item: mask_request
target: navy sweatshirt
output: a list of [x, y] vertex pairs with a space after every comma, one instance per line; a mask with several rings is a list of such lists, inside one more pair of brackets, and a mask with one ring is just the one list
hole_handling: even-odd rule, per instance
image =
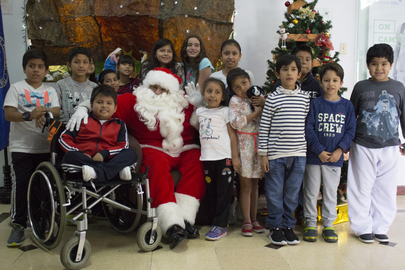
[[311, 101], [310, 110], [307, 117], [306, 126], [307, 154], [307, 164], [322, 165], [328, 165], [341, 167], [343, 164], [343, 154], [337, 163], [326, 162], [328, 163], [322, 163], [318, 156], [321, 152], [326, 151], [331, 153], [339, 147], [343, 149], [343, 151], [348, 150], [354, 138], [356, 129], [356, 119], [353, 106], [351, 102], [345, 98], [341, 98], [338, 102], [334, 103], [327, 100], [322, 96]]
[[[310, 73], [308, 73], [307, 76], [300, 85], [301, 90], [307, 92], [309, 95], [311, 100], [312, 100], [318, 97], [323, 96], [324, 91], [321, 86], [318, 80]], [[281, 81], [277, 79], [277, 81], [274, 85], [272, 93], [273, 92], [277, 89], [277, 87], [281, 85]], [[296, 82], [299, 83], [299, 81]]]

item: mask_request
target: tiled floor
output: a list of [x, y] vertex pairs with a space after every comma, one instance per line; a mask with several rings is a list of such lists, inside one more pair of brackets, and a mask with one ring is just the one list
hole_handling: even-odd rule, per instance
[[[388, 234], [391, 241], [389, 245], [375, 244], [364, 244], [355, 238], [349, 224], [345, 223], [335, 226], [336, 230], [339, 235], [339, 242], [335, 244], [326, 243], [321, 239], [314, 243], [303, 242], [296, 246], [287, 246], [277, 249], [271, 248], [268, 232], [248, 238], [240, 235], [240, 226], [232, 226], [228, 229], [229, 235], [225, 238], [217, 242], [211, 242], [204, 240], [203, 235], [209, 230], [209, 226], [202, 227], [200, 231], [201, 235], [199, 239], [187, 240], [175, 249], [171, 251], [165, 239], [159, 246], [163, 247], [153, 252], [141, 252], [136, 243], [136, 232], [125, 235], [120, 234], [110, 227], [106, 220], [92, 219], [87, 237], [90, 242], [92, 251], [91, 256], [86, 265], [86, 269], [194, 269], [320, 269], [390, 269], [405, 269], [405, 235], [404, 231], [405, 217], [405, 196], [397, 196], [398, 212], [395, 220]], [[59, 256], [62, 244], [72, 237], [75, 227], [67, 226], [62, 243], [55, 250], [47, 251], [37, 248], [25, 252], [17, 248], [6, 248], [6, 241], [10, 232], [9, 217], [0, 223], [0, 269], [63, 269]], [[23, 242], [23, 246], [32, 247], [31, 232], [26, 232], [27, 239]], [[0, 204], [0, 213], [8, 213], [9, 205]], [[296, 232], [302, 240], [302, 227], [297, 227]]]

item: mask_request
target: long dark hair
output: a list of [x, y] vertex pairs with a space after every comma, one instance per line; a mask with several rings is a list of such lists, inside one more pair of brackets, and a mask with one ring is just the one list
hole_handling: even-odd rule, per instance
[[[199, 72], [199, 65], [203, 58], [207, 57], [206, 50], [204, 45], [200, 37], [196, 35], [191, 35], [187, 36], [182, 45], [181, 50], [181, 57], [183, 65], [185, 69], [185, 75], [186, 73], [186, 65], [189, 65], [192, 69], [192, 71], [196, 79], [196, 82], [198, 82]], [[194, 60], [193, 64], [191, 66], [190, 61], [190, 59], [187, 54], [187, 48], [188, 42], [190, 38], [195, 38], [199, 41], [200, 45], [200, 51], [199, 53]]]
[[175, 69], [176, 63], [177, 55], [176, 55], [173, 43], [168, 39], [166, 38], [162, 38], [157, 41], [154, 45], [151, 53], [151, 57], [150, 59], [146, 61], [146, 68], [142, 72], [141, 76], [143, 79], [150, 70], [154, 70], [156, 67], [160, 67], [160, 63], [157, 58], [156, 55], [157, 50], [169, 44], [171, 48], [173, 53], [173, 57], [172, 61], [167, 64], [166, 68], [170, 69], [175, 75], [176, 73]]

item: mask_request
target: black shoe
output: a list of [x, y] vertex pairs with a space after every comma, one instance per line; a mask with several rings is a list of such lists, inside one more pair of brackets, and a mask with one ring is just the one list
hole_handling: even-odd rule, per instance
[[299, 244], [300, 242], [299, 238], [297, 237], [292, 228], [285, 228], [287, 227], [283, 228], [283, 232], [285, 237], [288, 244], [291, 245]]
[[168, 235], [170, 248], [171, 249], [175, 248], [179, 243], [187, 238], [187, 232], [182, 228], [178, 225], [173, 225], [167, 230], [166, 234]]
[[374, 242], [373, 235], [370, 233], [366, 233], [368, 234], [363, 234], [358, 236], [359, 240], [364, 243], [372, 243]]
[[198, 237], [199, 237], [199, 233], [198, 229], [189, 223], [190, 222], [185, 221], [185, 229], [188, 234], [187, 238], [190, 239], [194, 239]]
[[388, 243], [389, 241], [389, 239], [387, 235], [385, 234], [375, 234], [373, 235], [375, 240], [382, 243]]
[[273, 227], [270, 231], [269, 237], [272, 243], [272, 244], [277, 245], [287, 245], [287, 242], [283, 232], [280, 228]]

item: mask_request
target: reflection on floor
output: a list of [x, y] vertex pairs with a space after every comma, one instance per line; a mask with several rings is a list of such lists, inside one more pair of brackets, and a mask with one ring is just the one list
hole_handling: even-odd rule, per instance
[[[156, 270], [165, 269], [257, 269], [346, 269], [405, 269], [405, 235], [404, 231], [405, 217], [405, 196], [397, 196], [398, 212], [388, 234], [391, 241], [389, 245], [383, 245], [376, 242], [372, 244], [363, 244], [355, 237], [348, 223], [344, 223], [334, 226], [339, 236], [339, 242], [335, 244], [326, 243], [319, 233], [318, 242], [310, 243], [302, 241], [303, 228], [298, 226], [295, 230], [301, 241], [300, 245], [275, 248], [269, 243], [268, 230], [263, 234], [256, 234], [252, 237], [244, 237], [240, 235], [241, 223], [228, 228], [228, 236], [218, 242], [211, 242], [204, 240], [205, 233], [209, 230], [209, 226], [200, 227], [200, 239], [187, 240], [172, 251], [169, 248], [167, 240], [163, 240], [160, 249], [147, 253], [141, 252], [136, 243], [136, 231], [124, 236], [112, 229], [107, 220], [98, 218], [91, 218], [87, 238], [90, 242], [92, 251], [91, 256], [84, 269], [152, 269]], [[26, 232], [27, 239], [23, 242], [23, 249], [5, 247], [10, 231], [8, 214], [9, 205], [0, 204], [0, 269], [64, 269], [59, 259], [62, 244], [52, 251], [45, 251], [33, 245], [31, 232]], [[70, 239], [76, 227], [72, 226], [67, 226], [62, 243]], [[323, 229], [320, 224], [318, 230]]]

